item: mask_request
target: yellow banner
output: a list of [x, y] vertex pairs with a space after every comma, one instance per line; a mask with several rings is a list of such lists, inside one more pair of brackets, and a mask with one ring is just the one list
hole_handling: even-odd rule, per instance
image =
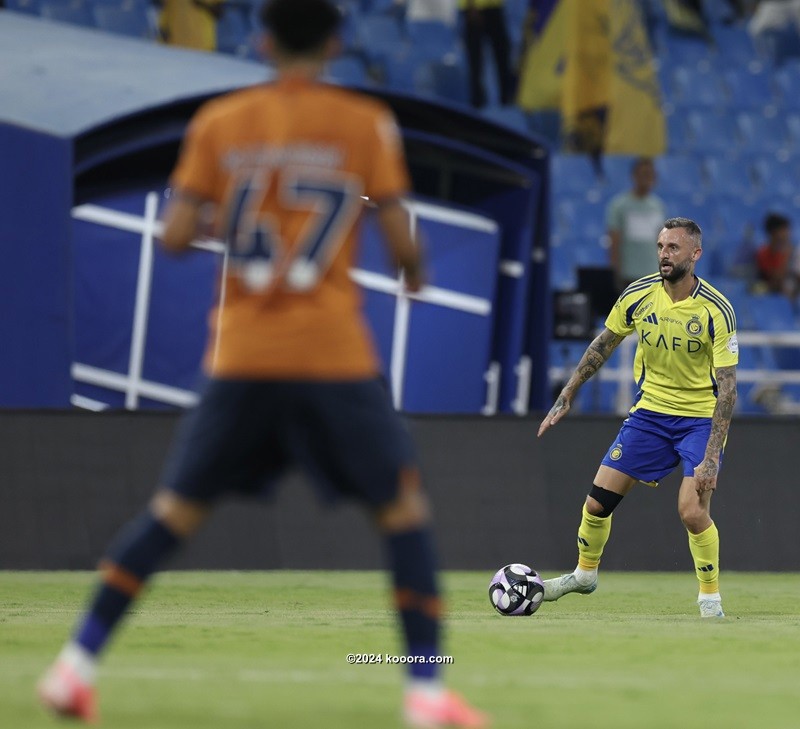
[[565, 58], [567, 7], [567, 0], [554, 0], [549, 3], [543, 2], [538, 5], [538, 16], [531, 20], [525, 34], [527, 49], [523, 55], [520, 70], [520, 79], [517, 103], [521, 108], [531, 111], [560, 109], [563, 83], [563, 73]]
[[611, 84], [610, 0], [565, 0], [567, 13], [566, 60], [562, 101], [562, 126], [567, 147], [574, 151], [599, 153], [603, 147], [606, 114], [611, 101]]
[[611, 102], [608, 115], [604, 152], [611, 154], [628, 154], [648, 156], [656, 156], [666, 152], [666, 137], [665, 122], [661, 106], [660, 86], [653, 64], [652, 53], [637, 0], [611, 0], [611, 28], [610, 32], [613, 72], [611, 82]]

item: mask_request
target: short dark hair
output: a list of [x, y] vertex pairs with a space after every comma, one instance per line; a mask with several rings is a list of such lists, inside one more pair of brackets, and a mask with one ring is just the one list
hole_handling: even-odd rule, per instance
[[791, 224], [790, 219], [780, 213], [769, 212], [764, 220], [764, 230], [769, 235], [777, 231], [790, 226]]
[[694, 221], [690, 219], [681, 217], [675, 217], [666, 220], [662, 227], [666, 229], [673, 229], [682, 228], [687, 230], [688, 234], [692, 239], [697, 248], [702, 247], [702, 231], [699, 225]]
[[632, 161], [630, 169], [630, 173], [633, 174], [641, 167], [644, 165], [650, 165], [654, 166], [654, 161], [652, 157], [645, 156], [641, 156], [636, 158]]
[[261, 7], [259, 17], [264, 28], [271, 33], [281, 49], [294, 54], [312, 53], [321, 49], [328, 40], [338, 32], [342, 19], [340, 11], [328, 0], [267, 0]]

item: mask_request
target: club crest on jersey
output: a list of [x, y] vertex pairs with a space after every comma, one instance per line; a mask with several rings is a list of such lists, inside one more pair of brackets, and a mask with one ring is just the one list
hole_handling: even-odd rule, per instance
[[622, 455], [622, 448], [621, 444], [616, 444], [611, 450], [609, 454], [610, 459], [616, 461], [620, 459]]
[[703, 332], [704, 328], [702, 323], [700, 320], [698, 315], [693, 315], [686, 324], [685, 328], [687, 333], [691, 336], [696, 337], [700, 336]]

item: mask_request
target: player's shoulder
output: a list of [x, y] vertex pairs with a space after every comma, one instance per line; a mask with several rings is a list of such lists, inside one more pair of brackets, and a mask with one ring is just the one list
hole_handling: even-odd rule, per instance
[[224, 121], [232, 114], [248, 108], [264, 95], [265, 85], [259, 85], [229, 92], [213, 98], [203, 104], [194, 115], [194, 123], [211, 124]]
[[654, 273], [636, 280], [626, 287], [620, 295], [619, 298], [621, 302], [632, 301], [634, 298], [639, 299], [651, 292], [661, 285], [662, 279], [660, 273]]
[[736, 317], [734, 309], [732, 305], [725, 295], [704, 279], [698, 277], [698, 282], [695, 293], [695, 299], [708, 308], [714, 314], [723, 320], [729, 333], [736, 330]]
[[339, 107], [349, 122], [356, 121], [373, 124], [377, 121], [391, 116], [390, 107], [384, 102], [360, 92], [335, 85], [322, 83], [318, 87], [320, 95], [330, 106]]

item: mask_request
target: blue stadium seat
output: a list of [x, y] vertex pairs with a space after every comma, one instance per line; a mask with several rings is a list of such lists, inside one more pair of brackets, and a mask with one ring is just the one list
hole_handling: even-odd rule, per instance
[[759, 206], [745, 203], [740, 196], [714, 198], [712, 211], [715, 215], [715, 226], [724, 239], [729, 247], [731, 259], [735, 258], [736, 253], [740, 246], [749, 242], [753, 246], [757, 245], [762, 235], [762, 222], [764, 215], [764, 210]]
[[[449, 101], [464, 104], [469, 104], [469, 84], [465, 64], [440, 60], [430, 64], [430, 71], [432, 79], [434, 93], [439, 97]], [[517, 108], [513, 110], [522, 112]], [[523, 131], [527, 131], [527, 126]]]
[[610, 265], [609, 260], [609, 249], [604, 243], [603, 239], [595, 237], [578, 237], [571, 241], [565, 241], [565, 243], [574, 246], [574, 259], [576, 267], [606, 267]]
[[666, 217], [687, 217], [698, 223], [705, 233], [713, 230], [715, 222], [713, 212], [710, 206], [696, 201], [690, 194], [680, 195], [675, 194], [665, 185], [661, 186], [666, 190], [661, 195], [665, 208]]
[[558, 111], [550, 110], [543, 110], [529, 113], [528, 118], [529, 130], [538, 136], [555, 148], [560, 147], [561, 141], [561, 116]]
[[[728, 0], [704, 0], [703, 7], [704, 15], [713, 26], [730, 23], [733, 19], [733, 14], [731, 4]], [[715, 36], [721, 30], [725, 30], [725, 28], [716, 28]]]
[[677, 153], [682, 153], [688, 150], [691, 146], [688, 140], [688, 130], [684, 114], [676, 112], [666, 115], [667, 139], [668, 152], [672, 154]]
[[681, 195], [695, 195], [701, 192], [705, 186], [705, 182], [701, 167], [696, 157], [685, 155], [666, 155], [656, 159], [655, 163], [659, 181], [659, 190], [669, 190], [672, 194]]
[[45, 19], [88, 27], [95, 27], [95, 21], [90, 6], [81, 0], [42, 0], [40, 7], [40, 15]]
[[725, 114], [714, 111], [691, 111], [686, 116], [686, 124], [688, 132], [686, 140], [686, 148], [701, 154], [717, 153], [724, 154], [732, 154], [737, 148], [737, 131], [734, 118], [729, 114]]
[[783, 115], [779, 114], [768, 118], [759, 112], [741, 112], [735, 116], [740, 136], [741, 146], [749, 151], [758, 153], [765, 152], [776, 152], [787, 147], [789, 143], [789, 138]]
[[679, 108], [717, 108], [726, 103], [727, 99], [727, 92], [725, 87], [721, 82], [718, 74], [710, 70], [702, 72], [692, 67], [680, 66], [672, 72], [672, 83], [673, 95], [670, 100]]
[[716, 27], [713, 34], [716, 42], [719, 59], [717, 63], [725, 67], [736, 66], [742, 68], [746, 68], [758, 59], [757, 53], [750, 36], [746, 29], [741, 26]]
[[590, 190], [598, 187], [601, 183], [596, 174], [593, 164], [587, 155], [554, 154], [551, 158], [551, 165], [553, 184], [556, 195], [563, 193], [584, 195]]
[[414, 92], [416, 88], [416, 79], [417, 71], [420, 65], [417, 58], [409, 50], [407, 46], [398, 46], [390, 53], [382, 58], [382, 67], [386, 85], [393, 90], [405, 92]]
[[583, 237], [598, 241], [605, 232], [605, 208], [603, 204], [589, 202], [577, 199], [562, 199], [555, 203], [556, 218], [555, 223], [560, 234], [565, 237]]
[[327, 64], [325, 72], [325, 79], [333, 82], [347, 85], [362, 86], [366, 84], [368, 80], [368, 75], [363, 60], [357, 56], [347, 55], [335, 59]]
[[710, 156], [705, 160], [705, 168], [709, 183], [709, 188], [714, 194], [719, 196], [742, 197], [748, 199], [752, 199], [758, 194], [748, 158], [732, 159], [728, 157]]
[[366, 49], [378, 50], [382, 45], [390, 47], [406, 40], [402, 27], [393, 17], [381, 15], [373, 15], [360, 18], [358, 32], [361, 46]]
[[574, 252], [571, 248], [564, 245], [559, 245], [551, 247], [550, 254], [550, 264], [549, 269], [551, 286], [553, 290], [560, 291], [565, 291], [574, 290], [577, 284], [575, 264], [574, 261]]
[[217, 48], [219, 52], [242, 57], [246, 56], [250, 47], [250, 39], [253, 29], [250, 24], [250, 15], [245, 6], [235, 5], [227, 6], [218, 20], [216, 32], [217, 40]]
[[770, 77], [766, 72], [754, 74], [745, 69], [738, 68], [725, 71], [724, 80], [730, 99], [730, 103], [734, 108], [749, 109], [762, 111], [766, 108], [774, 106], [775, 98]]
[[406, 23], [407, 33], [413, 48], [413, 52], [420, 58], [426, 60], [441, 60], [450, 53], [454, 53], [458, 38], [454, 28], [440, 21], [416, 21]]
[[696, 66], [711, 63], [711, 56], [709, 44], [704, 40], [696, 36], [668, 33], [664, 38], [664, 49], [663, 58], [670, 66], [687, 65]]
[[136, 38], [151, 40], [155, 38], [155, 31], [150, 22], [146, 7], [135, 0], [125, 0], [121, 4], [101, 3], [96, 3], [93, 8], [94, 19], [98, 28], [109, 32]]
[[782, 68], [775, 70], [773, 77], [775, 84], [780, 105], [783, 110], [800, 111], [800, 61], [787, 62]]
[[791, 303], [787, 297], [779, 294], [751, 295], [747, 300], [747, 306], [753, 318], [756, 329], [770, 331], [787, 331], [796, 329], [795, 315]]
[[789, 113], [784, 116], [790, 146], [796, 153], [800, 151], [800, 113]]
[[797, 194], [800, 189], [800, 157], [794, 156], [786, 158], [770, 156], [755, 157], [753, 163], [762, 196], [766, 198], [775, 197], [791, 198]]
[[33, 15], [40, 15], [40, 4], [39, 0], [6, 0], [5, 7], [10, 10]]
[[602, 161], [604, 182], [607, 188], [615, 193], [628, 189], [631, 185], [631, 170], [635, 157], [628, 155], [609, 155], [604, 157]]

